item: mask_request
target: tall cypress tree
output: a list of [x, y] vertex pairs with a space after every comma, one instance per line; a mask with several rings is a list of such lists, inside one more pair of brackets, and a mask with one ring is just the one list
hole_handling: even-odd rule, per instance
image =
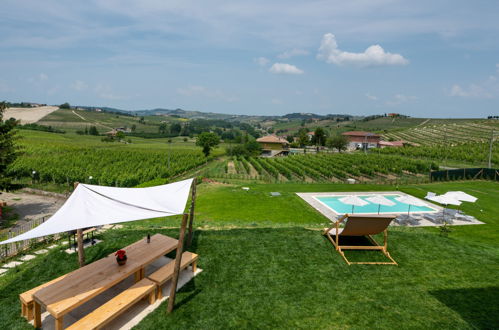
[[14, 129], [17, 123], [16, 119], [10, 119], [4, 120], [3, 118], [4, 112], [7, 107], [6, 102], [0, 102], [0, 189], [4, 189], [8, 187], [10, 180], [6, 173], [8, 165], [12, 163], [16, 158], [18, 154], [18, 148], [15, 143], [16, 136], [16, 132]]

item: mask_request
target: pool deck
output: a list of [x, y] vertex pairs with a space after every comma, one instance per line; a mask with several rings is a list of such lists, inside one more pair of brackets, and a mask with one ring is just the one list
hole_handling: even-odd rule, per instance
[[[404, 196], [409, 196], [417, 198], [413, 196], [399, 191], [367, 191], [362, 192], [327, 192], [305, 193], [295, 193], [301, 198], [309, 204], [320, 213], [333, 222], [338, 218], [339, 214], [316, 198], [317, 197], [346, 196], [350, 195], [361, 196], [380, 194], [385, 195], [394, 194]], [[427, 205], [436, 211], [416, 212], [411, 212], [411, 215], [424, 214], [437, 214], [443, 212], [443, 207], [434, 204], [425, 200], [423, 200]], [[441, 224], [437, 224], [425, 219], [420, 219], [418, 225], [410, 225], [415, 227], [436, 226], [441, 226]], [[468, 221], [454, 220], [453, 225], [464, 225], [483, 224], [483, 222], [476, 220]], [[381, 213], [384, 215], [398, 215], [407, 214], [407, 212], [398, 212], [394, 213]], [[369, 215], [376, 214], [378, 213], [355, 213], [352, 215]], [[400, 226], [396, 223], [392, 222], [391, 226]]]

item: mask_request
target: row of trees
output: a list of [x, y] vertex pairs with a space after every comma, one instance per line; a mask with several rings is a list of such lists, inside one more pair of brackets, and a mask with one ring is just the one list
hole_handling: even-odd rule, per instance
[[15, 145], [16, 133], [14, 129], [17, 125], [17, 121], [13, 118], [6, 120], [3, 119], [4, 112], [7, 107], [7, 102], [0, 102], [0, 189], [6, 189], [10, 183], [10, 179], [6, 172], [8, 165], [12, 163], [15, 160], [19, 153], [19, 148]]
[[322, 127], [317, 127], [311, 139], [309, 137], [308, 130], [305, 128], [301, 128], [298, 133], [296, 143], [293, 136], [288, 136], [288, 140], [292, 146], [300, 147], [304, 147], [308, 145], [311, 145], [319, 147], [322, 146], [326, 146], [329, 148], [336, 149], [340, 152], [347, 149], [348, 142], [347, 137], [338, 133], [338, 134], [330, 136], [328, 134]]

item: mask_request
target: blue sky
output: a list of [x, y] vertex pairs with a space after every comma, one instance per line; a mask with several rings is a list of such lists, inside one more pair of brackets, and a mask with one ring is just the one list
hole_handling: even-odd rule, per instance
[[339, 1], [187, 1], [142, 0], [138, 1], [45, 1], [3, 0], [0, 15], [0, 100], [38, 102], [58, 105], [67, 101], [75, 105], [110, 106], [124, 109], [179, 108], [222, 113], [277, 115], [294, 112], [343, 113], [362, 115], [397, 112], [417, 117], [480, 117], [499, 114], [499, 1], [399, 1], [377, 0]]

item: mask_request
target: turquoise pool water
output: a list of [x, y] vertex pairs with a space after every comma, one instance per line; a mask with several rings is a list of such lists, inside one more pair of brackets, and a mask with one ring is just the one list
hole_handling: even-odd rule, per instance
[[[343, 213], [355, 214], [378, 213], [378, 209], [379, 205], [370, 203], [370, 204], [363, 206], [355, 206], [352, 213], [352, 205], [342, 203], [339, 199], [347, 196], [316, 196], [315, 198], [324, 204], [338, 214], [345, 214]], [[409, 205], [397, 201], [395, 198], [401, 195], [389, 194], [381, 194], [386, 198], [397, 204], [390, 206], [380, 205], [380, 214], [389, 213], [407, 213], [408, 211]], [[411, 213], [416, 212], [433, 212], [438, 211], [433, 208], [424, 206], [412, 206], [410, 208]], [[374, 196], [372, 195], [359, 195], [360, 198], [368, 202], [365, 198]]]

